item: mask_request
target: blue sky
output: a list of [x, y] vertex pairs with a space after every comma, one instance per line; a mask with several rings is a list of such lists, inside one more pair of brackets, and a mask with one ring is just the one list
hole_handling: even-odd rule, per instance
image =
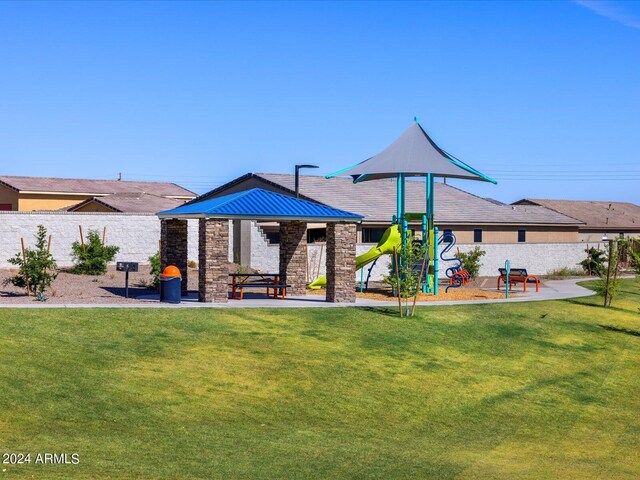
[[383, 149], [409, 126], [415, 114], [440, 147], [500, 181], [497, 186], [461, 181], [451, 183], [474, 193], [510, 202], [525, 197], [632, 201], [640, 204], [640, 2], [540, 1], [533, 2], [289, 3], [140, 2], [0, 3], [0, 174], [110, 178], [174, 181], [200, 193], [247, 172], [291, 172], [295, 163], [317, 163], [325, 174], [360, 161]]

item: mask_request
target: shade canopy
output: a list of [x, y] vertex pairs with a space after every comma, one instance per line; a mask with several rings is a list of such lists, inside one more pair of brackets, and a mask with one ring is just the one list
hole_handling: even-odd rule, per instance
[[224, 196], [206, 199], [199, 201], [197, 199], [192, 202], [173, 209], [160, 212], [156, 214], [161, 218], [187, 219], [194, 218], [242, 219], [269, 221], [289, 221], [294, 220], [324, 222], [360, 222], [363, 217], [357, 214], [338, 209], [322, 204], [300, 199], [259, 188], [255, 188]]
[[497, 183], [496, 181], [481, 173], [439, 148], [423, 129], [416, 120], [396, 141], [376, 155], [352, 167], [330, 174], [325, 178], [330, 178], [334, 176], [352, 176], [355, 183], [364, 181], [388, 178], [396, 178], [400, 173], [408, 177], [424, 176], [430, 174], [436, 177], [455, 178], [490, 182]]

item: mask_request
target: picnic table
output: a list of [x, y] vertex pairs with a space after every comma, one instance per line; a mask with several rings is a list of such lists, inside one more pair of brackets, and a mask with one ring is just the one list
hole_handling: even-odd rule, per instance
[[231, 288], [231, 299], [242, 300], [244, 295], [244, 289], [249, 288], [266, 288], [267, 297], [271, 297], [275, 299], [284, 299], [286, 295], [286, 289], [290, 286], [286, 284], [286, 276], [279, 273], [234, 273], [229, 275], [232, 282], [228, 284]]

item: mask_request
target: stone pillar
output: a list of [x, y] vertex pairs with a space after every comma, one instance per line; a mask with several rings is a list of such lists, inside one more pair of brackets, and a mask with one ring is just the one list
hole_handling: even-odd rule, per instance
[[327, 286], [326, 301], [336, 303], [354, 303], [356, 299], [355, 291], [356, 287], [355, 273], [356, 243], [356, 223], [327, 223], [326, 256]]
[[307, 226], [306, 222], [296, 221], [287, 221], [285, 222], [280, 222], [280, 241], [279, 248], [280, 254], [279, 269], [281, 274], [286, 274], [286, 281], [291, 287], [287, 289], [287, 295], [305, 295], [307, 276], [307, 260], [306, 256], [307, 240], [306, 230]]
[[229, 265], [228, 259], [229, 227], [229, 220], [213, 219], [204, 219], [199, 219], [199, 302], [227, 303], [228, 299]]
[[180, 271], [182, 276], [181, 287], [182, 294], [186, 296], [188, 281], [188, 270], [187, 266], [188, 258], [188, 225], [187, 220], [167, 219], [161, 219], [161, 267], [162, 271], [167, 265], [175, 265]]

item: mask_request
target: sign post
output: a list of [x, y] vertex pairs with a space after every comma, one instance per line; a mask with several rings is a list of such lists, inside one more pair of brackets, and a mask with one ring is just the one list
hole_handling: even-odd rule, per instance
[[139, 266], [138, 262], [117, 262], [116, 267], [117, 271], [125, 271], [125, 298], [129, 298], [128, 294], [129, 282], [129, 272], [138, 272], [138, 266]]
[[509, 290], [510, 282], [509, 284], [510, 266], [510, 262], [508, 259], [505, 261], [506, 279], [505, 289], [506, 291], [506, 299], [510, 298], [509, 297]]

